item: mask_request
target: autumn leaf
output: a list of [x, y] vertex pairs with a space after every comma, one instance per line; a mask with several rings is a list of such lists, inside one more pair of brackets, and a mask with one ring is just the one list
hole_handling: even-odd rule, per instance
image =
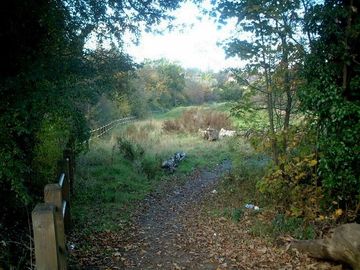
[[338, 218], [343, 214], [343, 210], [339, 208], [339, 209], [336, 210], [334, 214], [335, 217]]
[[318, 162], [316, 162], [318, 161], [314, 159], [309, 161], [309, 165], [312, 167], [316, 166]]

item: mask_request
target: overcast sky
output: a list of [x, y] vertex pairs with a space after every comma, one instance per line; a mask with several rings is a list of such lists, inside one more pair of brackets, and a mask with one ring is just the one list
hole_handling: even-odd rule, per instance
[[[223, 49], [216, 44], [220, 41], [223, 41], [230, 33], [234, 28], [234, 24], [231, 23], [219, 30], [214, 22], [203, 16], [195, 5], [191, 3], [185, 3], [181, 8], [173, 13], [176, 17], [175, 24], [181, 24], [194, 25], [191, 27], [186, 27], [181, 30], [176, 30], [162, 34], [147, 33], [143, 33], [138, 46], [128, 43], [126, 46], [125, 51], [132, 55], [136, 61], [140, 62], [146, 59], [153, 59], [166, 58], [172, 61], [176, 61], [185, 68], [198, 68], [204, 71], [209, 70], [218, 71], [227, 67], [239, 66], [242, 62], [237, 59], [225, 59], [225, 53]], [[199, 17], [202, 17], [200, 21]]]

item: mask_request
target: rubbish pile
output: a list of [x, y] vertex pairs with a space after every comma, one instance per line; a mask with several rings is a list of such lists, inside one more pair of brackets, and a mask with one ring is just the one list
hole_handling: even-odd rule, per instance
[[246, 203], [245, 208], [250, 209], [254, 209], [252, 210], [259, 211], [260, 210], [259, 206], [253, 205], [255, 204], [247, 204]]
[[164, 161], [163, 162], [161, 167], [171, 173], [173, 173], [176, 169], [176, 168], [180, 162], [180, 161], [184, 160], [186, 156], [185, 152], [176, 152], [173, 156], [168, 159]]
[[223, 128], [219, 131], [216, 129], [208, 127], [208, 128], [204, 130], [200, 129], [198, 131], [199, 134], [203, 139], [211, 141], [214, 141], [225, 138], [226, 137], [233, 137], [237, 135], [236, 131], [234, 130], [227, 130]]
[[219, 138], [232, 137], [236, 136], [236, 134], [237, 134], [235, 130], [227, 130], [223, 128], [222, 127], [219, 133]]

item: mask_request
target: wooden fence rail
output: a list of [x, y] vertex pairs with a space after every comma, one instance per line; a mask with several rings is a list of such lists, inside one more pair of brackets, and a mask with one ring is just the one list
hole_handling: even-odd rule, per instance
[[137, 118], [134, 116], [131, 116], [127, 117], [115, 120], [101, 127], [94, 129], [90, 131], [90, 135], [91, 135], [88, 141], [90, 141], [96, 138], [98, 138], [102, 136], [108, 132], [112, 129], [119, 124], [125, 124], [133, 121]]

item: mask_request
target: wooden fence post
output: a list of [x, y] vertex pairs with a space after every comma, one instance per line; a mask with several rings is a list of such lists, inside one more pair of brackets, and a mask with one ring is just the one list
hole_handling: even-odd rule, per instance
[[69, 181], [70, 187], [70, 193], [73, 194], [74, 194], [73, 185], [74, 187], [74, 183], [75, 165], [75, 155], [74, 144], [69, 142], [67, 149], [64, 152], [64, 157], [66, 161], [66, 168], [65, 168], [67, 176]]
[[34, 239], [35, 250], [36, 268], [38, 270], [48, 270], [52, 269], [56, 270], [60, 269], [59, 255], [59, 251], [57, 239], [56, 235], [57, 231], [55, 217], [55, 213], [56, 209], [55, 205], [51, 204], [46, 204], [39, 204], [33, 209], [32, 216]]
[[66, 255], [65, 232], [65, 228], [63, 215], [62, 210], [63, 199], [62, 192], [62, 187], [58, 184], [47, 184], [44, 189], [44, 199], [45, 203], [52, 204], [55, 206], [55, 214], [54, 212], [56, 227], [56, 234], [58, 249], [59, 269], [67, 269]]
[[64, 221], [65, 231], [67, 234], [71, 229], [72, 224], [71, 221], [71, 194], [70, 190], [69, 169], [69, 160], [70, 159], [66, 158], [66, 168], [65, 173], [61, 174], [59, 181], [59, 184], [61, 188], [62, 192], [62, 208]]

